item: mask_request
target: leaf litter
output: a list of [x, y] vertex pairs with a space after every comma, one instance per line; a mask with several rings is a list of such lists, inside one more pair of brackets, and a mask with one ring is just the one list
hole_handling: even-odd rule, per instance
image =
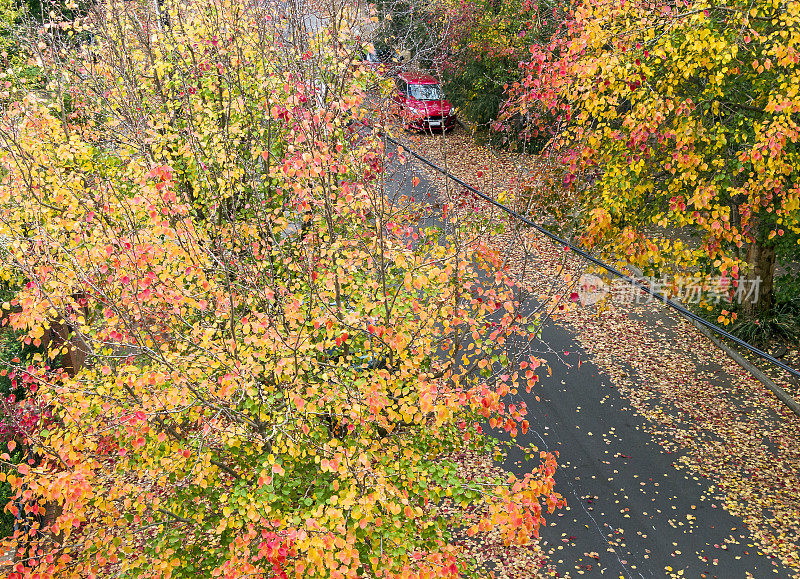
[[[597, 367], [611, 377], [617, 390], [642, 417], [653, 440], [675, 457], [674, 468], [692, 479], [707, 479], [711, 484], [708, 498], [714, 508], [723, 508], [743, 521], [754, 545], [770, 559], [777, 559], [796, 577], [800, 577], [800, 419], [783, 406], [767, 388], [715, 347], [690, 324], [657, 302], [637, 303], [640, 292], [623, 283], [610, 283], [608, 297], [594, 306], [576, 307], [576, 280], [589, 270], [579, 258], [532, 230], [515, 226], [500, 210], [451, 185], [431, 169], [424, 170], [429, 179], [437, 184], [442, 201], [453, 215], [481, 216], [486, 224], [485, 241], [498, 251], [524, 285], [539, 299], [553, 295], [552, 279], [562, 280], [554, 290], [566, 298], [552, 313], [557, 323], [569, 329]], [[539, 170], [535, 157], [495, 151], [478, 145], [464, 130], [457, 130], [446, 136], [411, 136], [409, 146], [494, 199], [514, 205], [513, 191], [524, 181], [530, 182]], [[772, 378], [795, 394], [799, 388], [773, 372]], [[511, 564], [506, 575], [512, 578], [530, 576]], [[667, 566], [664, 573], [682, 577], [683, 571]], [[535, 186], [548, 187], [551, 179], [533, 179]], [[502, 221], [507, 225], [500, 234], [491, 226]], [[728, 544], [714, 544], [715, 549], [725, 552]], [[671, 523], [691, 527], [692, 520]], [[585, 555], [594, 560], [595, 552]], [[796, 358], [796, 350], [787, 357]]]

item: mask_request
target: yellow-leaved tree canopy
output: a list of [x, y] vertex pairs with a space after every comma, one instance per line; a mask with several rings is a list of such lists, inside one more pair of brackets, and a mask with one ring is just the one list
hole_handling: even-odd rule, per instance
[[363, 125], [364, 87], [373, 73], [357, 62], [359, 10], [341, 6], [304, 15], [272, 5], [223, 0], [100, 3], [81, 20], [33, 28], [31, 49], [47, 88], [7, 107], [0, 128], [0, 267], [10, 295], [2, 319], [39, 353], [12, 369], [33, 419], [4, 445], [25, 454], [19, 465], [2, 448], [3, 476], [17, 494], [7, 508], [17, 516], [13, 574], [22, 577], [452, 577], [475, 571], [474, 556], [457, 537], [499, 530], [507, 543], [526, 543], [561, 499], [553, 492], [554, 457], [542, 452], [527, 477], [459, 476], [465, 454], [496, 452], [498, 443], [480, 427], [488, 424], [512, 433], [526, 428], [524, 404], [505, 400], [536, 381], [537, 359], [526, 359], [521, 376], [503, 345], [510, 335], [529, 337], [526, 321], [517, 315], [512, 281], [498, 273], [480, 287], [476, 262], [492, 263], [493, 255], [470, 244], [470, 231], [423, 230], [418, 221], [421, 208], [387, 185], [388, 157], [381, 138]]
[[776, 261], [794, 262], [798, 255], [800, 200], [798, 141], [800, 137], [800, 3], [738, 0], [716, 3], [699, 0], [661, 2], [618, 0], [576, 0], [561, 28], [547, 43], [533, 46], [523, 79], [512, 88], [507, 114], [520, 113], [531, 121], [530, 129], [542, 129], [535, 119], [555, 119], [556, 133], [550, 147], [566, 165], [563, 187], [577, 195], [570, 195], [582, 240], [659, 275], [684, 277], [716, 295], [742, 302], [744, 313], [760, 315], [771, 309]]

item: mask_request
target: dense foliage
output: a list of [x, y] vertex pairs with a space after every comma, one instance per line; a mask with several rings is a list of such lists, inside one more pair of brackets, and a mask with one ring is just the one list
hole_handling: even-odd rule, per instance
[[[13, 537], [16, 576], [271, 577], [448, 577], [479, 572], [456, 536], [499, 531], [508, 543], [524, 543], [537, 533], [543, 514], [561, 502], [553, 490], [554, 456], [535, 453], [536, 463], [527, 477], [459, 476], [463, 455], [500, 450], [481, 424], [513, 434], [527, 428], [524, 404], [509, 398], [536, 383], [538, 359], [526, 358], [513, 371], [505, 343], [512, 336], [529, 337], [533, 327], [517, 314], [513, 282], [498, 272], [482, 283], [478, 264], [494, 264], [493, 253], [470, 242], [469, 230], [421, 229], [418, 204], [387, 189], [388, 152], [370, 130], [356, 130], [363, 115], [364, 87], [374, 80], [349, 40], [356, 14], [339, 12], [311, 32], [272, 10], [232, 0], [165, 3], [155, 15], [152, 4], [110, 1], [84, 22], [95, 41], [77, 47], [54, 39], [32, 45], [53, 98], [30, 97], [12, 104], [3, 117], [0, 198], [3, 274], [24, 281], [4, 307], [7, 321], [26, 343], [46, 350], [15, 371], [24, 375], [37, 421], [2, 454], [3, 476], [21, 501], [7, 509], [30, 523]], [[15, 466], [13, 450], [24, 449], [26, 460]]]
[[719, 285], [717, 292], [735, 298], [745, 284], [760, 279], [758, 299], [744, 299], [745, 310], [756, 313], [768, 310], [773, 304], [773, 281], [779, 241], [796, 247], [800, 225], [798, 174], [799, 52], [800, 7], [797, 3], [747, 2], [710, 3], [701, 1], [655, 3], [607, 0], [574, 2], [562, 28], [546, 43], [532, 44], [523, 80], [512, 88], [507, 115], [529, 115], [529, 130], [542, 130], [545, 113], [555, 115], [561, 138], [553, 145], [561, 161], [566, 164], [565, 187], [581, 207], [581, 238], [592, 247], [605, 247], [653, 273], [682, 276]]
[[[474, 127], [490, 132], [497, 144], [505, 144], [510, 140], [521, 144], [519, 132], [524, 126], [524, 116], [512, 116], [504, 123], [498, 123], [499, 113], [507, 99], [507, 89], [519, 80], [520, 65], [528, 60], [530, 45], [550, 38], [563, 18], [560, 4], [547, 2], [534, 3], [527, 0], [481, 0], [473, 2], [463, 1], [443, 11], [455, 30], [442, 66], [447, 97], [458, 107], [461, 115]], [[537, 153], [551, 136], [544, 132], [526, 140], [524, 149]]]

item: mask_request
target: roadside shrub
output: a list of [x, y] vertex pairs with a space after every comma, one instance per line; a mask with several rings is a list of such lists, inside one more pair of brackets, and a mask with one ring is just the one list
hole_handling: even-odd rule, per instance
[[790, 301], [779, 302], [769, 313], [756, 317], [746, 317], [735, 322], [730, 329], [732, 334], [753, 345], [760, 348], [768, 348], [777, 344], [794, 345], [800, 343], [800, 302], [797, 298]]

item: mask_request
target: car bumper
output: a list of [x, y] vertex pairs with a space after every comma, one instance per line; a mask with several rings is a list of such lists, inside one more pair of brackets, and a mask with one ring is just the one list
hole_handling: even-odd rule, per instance
[[429, 131], [448, 130], [455, 126], [456, 120], [455, 116], [452, 115], [444, 118], [421, 118], [412, 120], [409, 124], [409, 128], [421, 131]]

